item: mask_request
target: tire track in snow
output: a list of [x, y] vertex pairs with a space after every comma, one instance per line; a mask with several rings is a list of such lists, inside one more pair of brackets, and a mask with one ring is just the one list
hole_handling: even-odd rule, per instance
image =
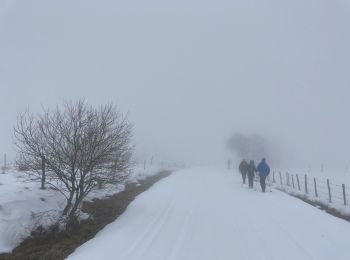
[[167, 260], [175, 260], [179, 259], [178, 256], [179, 252], [181, 252], [181, 248], [182, 248], [189, 232], [190, 223], [193, 217], [195, 209], [195, 206], [199, 204], [197, 204], [198, 201], [198, 197], [195, 201], [192, 197], [192, 205], [189, 210], [180, 226], [179, 230], [180, 230], [178, 234], [175, 242], [173, 246], [169, 257], [167, 257]]
[[141, 244], [141, 248], [137, 250], [137, 251], [134, 255], [136, 260], [137, 259], [142, 259], [142, 255], [151, 247], [153, 243], [156, 239], [162, 232], [163, 229], [168, 221], [170, 217], [170, 213], [176, 203], [174, 198], [168, 205], [163, 213], [159, 219], [158, 224], [154, 225], [154, 226], [151, 230], [147, 236], [148, 237], [145, 243]]
[[138, 256], [143, 254], [146, 249], [151, 245], [156, 235], [156, 233], [159, 233], [162, 226], [166, 223], [166, 219], [169, 217], [169, 213], [174, 205], [175, 199], [172, 199], [166, 206], [162, 208], [156, 218], [144, 229], [142, 233], [136, 240], [121, 256], [122, 259], [128, 259], [128, 257], [133, 256], [134, 259], [135, 257], [135, 253], [136, 251]]
[[175, 257], [177, 257], [184, 242], [186, 238], [187, 232], [188, 234], [188, 230], [190, 219], [190, 215], [187, 215], [185, 219], [181, 226], [179, 235], [178, 236], [171, 252], [169, 257], [166, 259], [171, 260], [176, 260], [179, 259]]

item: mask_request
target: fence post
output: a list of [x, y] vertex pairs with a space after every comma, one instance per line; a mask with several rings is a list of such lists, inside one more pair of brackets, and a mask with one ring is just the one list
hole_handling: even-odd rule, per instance
[[317, 185], [316, 178], [314, 178], [314, 184], [315, 196], [318, 197]]
[[328, 192], [329, 196], [329, 203], [332, 203], [331, 191], [329, 179], [327, 179]]
[[294, 176], [293, 174], [291, 175], [292, 179], [292, 185], [293, 189], [295, 189]]
[[290, 176], [288, 172], [286, 172], [287, 181], [287, 185], [289, 188], [290, 184]]
[[4, 157], [4, 169], [6, 172], [7, 168], [7, 156], [5, 152]]
[[275, 177], [275, 171], [273, 171], [273, 183], [275, 183], [276, 182]]
[[46, 171], [46, 160], [45, 156], [42, 156], [42, 172], [41, 185], [41, 189], [45, 189], [45, 185]]
[[5, 174], [7, 166], [6, 158], [6, 154], [4, 154], [4, 164], [2, 168], [2, 174]]
[[307, 181], [307, 174], [305, 174], [305, 193], [308, 194], [308, 190]]
[[148, 161], [144, 160], [144, 170], [146, 170], [146, 166], [147, 162]]
[[345, 184], [342, 184], [343, 196], [344, 201], [344, 205], [347, 205], [346, 194], [345, 188]]
[[280, 181], [280, 185], [283, 186], [282, 175], [280, 171], [279, 173]]
[[297, 173], [296, 175], [298, 187], [299, 192], [301, 190], [300, 185], [299, 177]]

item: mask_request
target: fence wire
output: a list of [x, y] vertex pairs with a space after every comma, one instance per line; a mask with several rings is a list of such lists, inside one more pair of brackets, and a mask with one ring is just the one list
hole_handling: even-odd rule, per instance
[[350, 185], [335, 183], [328, 179], [320, 177], [311, 176], [304, 174], [294, 174], [287, 172], [274, 171], [268, 178], [268, 185], [274, 186], [285, 190], [291, 192], [298, 194], [307, 196], [308, 198], [329, 204], [343, 205], [344, 206], [350, 207]]

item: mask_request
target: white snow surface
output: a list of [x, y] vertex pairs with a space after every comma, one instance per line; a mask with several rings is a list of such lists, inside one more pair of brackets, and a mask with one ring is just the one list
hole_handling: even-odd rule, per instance
[[188, 169], [176, 172], [156, 184], [149, 190], [139, 195], [119, 218], [97, 234], [94, 238], [77, 249], [68, 259], [73, 260], [96, 259], [141, 260], [253, 260], [327, 260], [331, 259], [348, 260], [350, 256], [350, 223], [332, 216], [297, 199], [277, 190], [265, 193], [249, 189], [241, 184], [240, 176], [231, 172], [211, 169]]
[[[26, 181], [24, 173], [13, 170], [8, 170], [5, 175], [0, 173], [0, 253], [10, 252], [35, 230], [39, 226], [46, 228], [54, 224], [57, 220], [61, 211], [64, 207], [65, 201], [64, 197], [58, 192], [51, 189], [40, 190], [40, 183]], [[126, 182], [137, 182], [140, 180], [157, 173], [162, 169], [158, 166], [149, 167], [146, 171], [142, 166], [137, 165]], [[103, 198], [117, 193], [125, 189], [123, 184], [113, 185], [106, 185], [102, 190], [95, 190], [90, 193], [85, 200], [92, 200], [96, 198]], [[86, 214], [82, 214], [81, 218], [87, 218]]]
[[[270, 179], [271, 184], [282, 189], [291, 194], [304, 196], [312, 201], [319, 202], [332, 208], [345, 215], [350, 215], [350, 173], [346, 171], [327, 169], [323, 172], [314, 170], [309, 172], [305, 169], [274, 169], [276, 182], [272, 184], [272, 173]], [[327, 185], [327, 178], [330, 182], [330, 186], [332, 202], [329, 202], [329, 193]], [[307, 173], [308, 193], [305, 192], [305, 181], [304, 177]], [[300, 180], [300, 190], [298, 190], [296, 175], [298, 173]], [[346, 205], [344, 205], [344, 197], [342, 184], [345, 184], [345, 189]], [[290, 186], [287, 185], [287, 177], [286, 175], [287, 171], [290, 175]], [[317, 186], [317, 197], [316, 195], [314, 183], [314, 178], [316, 178]], [[283, 180], [281, 186], [280, 181], [279, 173], [280, 171]], [[291, 175], [294, 175], [294, 189], [292, 184]]]

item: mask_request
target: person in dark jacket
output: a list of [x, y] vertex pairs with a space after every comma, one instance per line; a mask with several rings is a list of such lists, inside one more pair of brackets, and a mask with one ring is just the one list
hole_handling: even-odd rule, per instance
[[257, 168], [257, 171], [260, 177], [260, 184], [263, 192], [265, 192], [266, 184], [266, 179], [270, 172], [270, 169], [267, 163], [265, 158], [263, 158], [261, 162], [259, 164]]
[[239, 166], [239, 170], [242, 176], [243, 182], [243, 184], [245, 184], [247, 173], [249, 164], [248, 166], [248, 162], [247, 164], [246, 160], [243, 159], [240, 164]]
[[248, 166], [247, 172], [249, 185], [249, 188], [253, 188], [254, 179], [255, 175], [256, 170], [257, 171], [256, 167], [254, 163], [254, 160], [250, 160], [250, 162]]

